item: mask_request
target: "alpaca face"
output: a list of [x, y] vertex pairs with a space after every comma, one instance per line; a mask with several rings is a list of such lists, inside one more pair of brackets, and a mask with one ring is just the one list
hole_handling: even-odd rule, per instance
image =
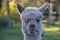
[[27, 8], [23, 11], [21, 15], [22, 25], [22, 29], [24, 33], [31, 34], [37, 34], [41, 32], [42, 22], [42, 13], [37, 9], [39, 8], [33, 7], [29, 7]]
[[[41, 33], [42, 31], [42, 14], [48, 7], [48, 3], [43, 4], [40, 8], [34, 7], [28, 7], [24, 9], [18, 2], [16, 5], [16, 6], [19, 12], [20, 17], [22, 22], [22, 32], [25, 34], [35, 34], [36, 35]], [[20, 15], [20, 13], [21, 13], [21, 14]]]

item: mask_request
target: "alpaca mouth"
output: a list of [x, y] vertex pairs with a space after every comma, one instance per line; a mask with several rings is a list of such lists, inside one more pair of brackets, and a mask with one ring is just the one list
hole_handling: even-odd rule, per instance
[[28, 34], [33, 34], [38, 33], [38, 29], [37, 31], [36, 28], [29, 28], [28, 30]]
[[30, 30], [30, 33], [35, 33], [37, 31], [33, 30]]
[[37, 34], [39, 32], [37, 31], [28, 31], [28, 34]]
[[36, 30], [35, 29], [31, 29], [28, 31], [32, 34], [36, 32]]
[[28, 31], [28, 34], [34, 34], [36, 32], [34, 31]]

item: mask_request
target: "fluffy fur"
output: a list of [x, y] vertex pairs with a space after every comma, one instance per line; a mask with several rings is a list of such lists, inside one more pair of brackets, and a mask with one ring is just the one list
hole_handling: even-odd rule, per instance
[[[43, 4], [40, 8], [35, 7], [31, 7], [23, 8], [22, 7], [19, 3], [16, 3], [16, 8], [18, 9], [19, 13], [22, 23], [22, 31], [24, 36], [24, 40], [41, 40], [42, 28], [42, 15], [43, 17], [42, 13], [47, 9], [49, 4], [47, 3]], [[22, 10], [21, 11], [21, 9], [22, 9]]]

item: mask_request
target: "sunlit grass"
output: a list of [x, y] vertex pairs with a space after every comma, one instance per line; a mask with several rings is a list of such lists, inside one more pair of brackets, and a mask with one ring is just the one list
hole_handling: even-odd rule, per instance
[[43, 25], [43, 29], [42, 36], [42, 40], [60, 40], [60, 34], [59, 27], [54, 25], [52, 26], [48, 26], [44, 24]]
[[59, 28], [57, 27], [53, 27], [47, 28], [49, 27], [43, 27], [44, 31], [59, 31]]
[[43, 30], [46, 31], [53, 31], [51, 32], [55, 31], [59, 31], [58, 22], [54, 22], [54, 25], [48, 26], [47, 25], [47, 20], [43, 20]]

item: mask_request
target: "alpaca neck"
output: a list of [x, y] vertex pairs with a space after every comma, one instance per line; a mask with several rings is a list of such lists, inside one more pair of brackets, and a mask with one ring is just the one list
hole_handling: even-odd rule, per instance
[[24, 40], [41, 40], [41, 35], [36, 36], [30, 35], [24, 35]]

